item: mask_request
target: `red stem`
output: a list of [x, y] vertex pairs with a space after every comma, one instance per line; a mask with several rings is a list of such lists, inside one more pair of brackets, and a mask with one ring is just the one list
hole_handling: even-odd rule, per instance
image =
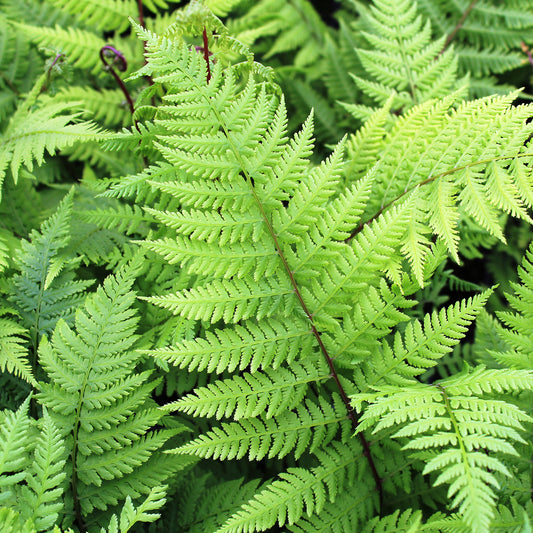
[[207, 31], [205, 27], [203, 29], [203, 45], [204, 43], [203, 49], [204, 59], [206, 63], [207, 67], [207, 74], [206, 76], [208, 85], [211, 78], [211, 74], [209, 58], [210, 53], [209, 50]]

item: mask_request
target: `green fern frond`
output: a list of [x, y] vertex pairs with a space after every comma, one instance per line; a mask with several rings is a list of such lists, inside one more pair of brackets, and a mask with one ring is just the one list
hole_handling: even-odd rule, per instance
[[40, 434], [35, 446], [34, 459], [30, 473], [26, 478], [27, 486], [23, 486], [21, 492], [21, 515], [32, 522], [37, 531], [48, 531], [56, 522], [59, 514], [63, 508], [63, 494], [64, 490], [62, 483], [66, 475], [64, 468], [66, 460], [66, 451], [62, 436], [45, 409], [44, 408]]
[[240, 40], [249, 46], [255, 43], [255, 48], [261, 50], [261, 40], [267, 38], [266, 58], [287, 52], [294, 52], [294, 64], [301, 67], [313, 65], [321, 56], [321, 49], [324, 44], [324, 36], [327, 32], [327, 28], [314, 9], [311, 3], [306, 0], [299, 0], [289, 3], [278, 0], [268, 0], [257, 4], [241, 17], [231, 22], [230, 30]]
[[113, 31], [122, 32], [129, 28], [129, 17], [134, 17], [137, 13], [137, 6], [134, 0], [80, 0], [52, 0], [54, 5], [64, 11], [72, 15], [81, 23], [90, 27], [94, 27], [99, 30], [104, 31]]
[[451, 49], [441, 53], [445, 39], [432, 40], [430, 22], [424, 22], [422, 16], [417, 14], [417, 3], [411, 0], [394, 1], [390, 0], [376, 0], [370, 8], [363, 10], [365, 26], [364, 37], [372, 47], [369, 51], [358, 47], [357, 53], [363, 67], [375, 83], [371, 84], [360, 76], [355, 76], [354, 80], [361, 90], [379, 105], [383, 105], [389, 98], [393, 98], [392, 108], [396, 109], [415, 105], [431, 99], [446, 96], [456, 83], [457, 59]]
[[16, 498], [16, 485], [26, 479], [26, 474], [25, 470], [29, 467], [30, 463], [29, 451], [31, 447], [31, 425], [30, 420], [27, 414], [29, 407], [30, 397], [28, 397], [16, 412], [0, 412], [0, 418], [1, 422], [0, 429], [0, 503], [2, 506], [15, 504]]
[[32, 60], [38, 63], [33, 51], [30, 50], [30, 44], [21, 33], [16, 31], [12, 25], [2, 16], [0, 16], [0, 66], [1, 70], [0, 83], [1, 92], [0, 103], [0, 125], [14, 111], [20, 94], [28, 90], [33, 80], [32, 74], [38, 73], [32, 64]]
[[[0, 316], [0, 372], [8, 372], [23, 379], [35, 387], [37, 384], [32, 374], [32, 369], [28, 359], [28, 353], [26, 345], [28, 333], [18, 322], [10, 318], [4, 316]], [[0, 309], [0, 315], [5, 314], [4, 310]]]
[[345, 486], [341, 492], [335, 496], [334, 501], [327, 501], [319, 514], [312, 514], [310, 517], [305, 514], [293, 524], [288, 526], [287, 530], [293, 533], [344, 533], [348, 531], [359, 531], [363, 524], [367, 523], [369, 519], [373, 514], [374, 508], [374, 503], [372, 497], [367, 488], [357, 484], [353, 484], [350, 486]]
[[264, 411], [266, 420], [279, 415], [284, 411], [288, 411], [299, 405], [306, 393], [308, 384], [329, 378], [327, 370], [304, 360], [301, 364], [293, 363], [289, 369], [281, 367], [275, 370], [268, 370], [264, 373], [257, 372], [234, 376], [233, 378], [209, 384], [207, 387], [197, 388], [193, 393], [165, 406], [165, 410], [180, 411], [196, 416], [216, 417], [217, 419], [231, 417], [235, 420], [257, 416]]
[[392, 514], [382, 518], [377, 517], [369, 521], [361, 533], [385, 533], [390, 531], [394, 531], [398, 533], [416, 533], [425, 530], [420, 527], [422, 523], [422, 515], [419, 511], [413, 512], [410, 508], [402, 513], [398, 510]]
[[[456, 227], [462, 210], [486, 231], [500, 239], [504, 239], [499, 214], [500, 210], [529, 221], [525, 206], [529, 205], [532, 187], [523, 181], [530, 171], [526, 163], [530, 148], [523, 147], [529, 135], [528, 117], [531, 112], [530, 106], [506, 107], [515, 95], [492, 97], [462, 104], [458, 109], [447, 113], [446, 108], [455, 100], [453, 95], [434, 104], [428, 103], [414, 108], [398, 121], [383, 142], [387, 146], [375, 172], [379, 172], [380, 180], [376, 181], [371, 210], [375, 211], [397, 201], [409, 190], [418, 186], [422, 200], [418, 218], [421, 222], [427, 212], [427, 222], [433, 230], [446, 244], [453, 257], [457, 260], [458, 235]], [[419, 233], [422, 245], [428, 241]]]
[[[419, 8], [430, 20], [436, 34], [440, 37], [444, 36], [453, 40], [459, 63], [459, 69], [462, 74], [470, 72], [475, 76], [471, 91], [474, 95], [483, 96], [479, 89], [487, 78], [488, 74], [502, 73], [521, 66], [525, 58], [517, 53], [520, 47], [521, 42], [530, 43], [533, 36], [533, 12], [528, 2], [507, 2], [498, 4], [487, 2], [478, 2], [470, 4], [456, 1], [436, 2], [429, 0], [418, 0]], [[502, 82], [493, 78], [492, 93], [498, 92], [498, 85]]]
[[[356, 470], [362, 465], [358, 460], [362, 452], [356, 440], [352, 439], [341, 445], [332, 446], [328, 452], [320, 452], [319, 457], [320, 464], [310, 469], [298, 468], [290, 468], [277, 479], [267, 484], [236, 512], [218, 529], [216, 533], [239, 533], [245, 531], [266, 531], [277, 523], [281, 526], [296, 524], [306, 515], [313, 518], [329, 508], [338, 499], [342, 499], [343, 490], [349, 491], [354, 486], [356, 476], [360, 473]], [[370, 492], [370, 488], [362, 483], [357, 485], [358, 495], [348, 508], [363, 507], [370, 514], [375, 503], [375, 496]], [[318, 515], [315, 520], [311, 519], [310, 523], [321, 523]], [[333, 521], [340, 519], [342, 524], [342, 517], [335, 517]], [[326, 513], [326, 520], [331, 516]]]
[[[192, 475], [196, 474], [194, 478], [196, 482], [191, 485], [191, 491], [180, 491], [177, 496], [177, 504], [176, 523], [187, 529], [191, 533], [202, 533], [206, 531], [216, 531], [235, 511], [243, 503], [249, 500], [257, 492], [261, 481], [257, 479], [245, 482], [241, 479], [233, 479], [214, 485], [214, 478], [212, 472], [201, 476], [193, 470]], [[189, 479], [184, 479], [184, 486], [188, 485]]]
[[51, 381], [40, 385], [39, 399], [51, 412], [63, 435], [70, 435], [72, 444], [71, 463], [73, 469], [72, 492], [76, 514], [87, 517], [96, 508], [104, 510], [129, 496], [147, 494], [177, 467], [170, 459], [158, 468], [152, 456], [178, 429], [149, 430], [161, 417], [161, 412], [147, 404], [149, 395], [158, 382], [148, 380], [148, 372], [133, 373], [140, 356], [133, 348], [137, 339], [135, 330], [138, 319], [132, 307], [135, 297], [131, 287], [139, 270], [141, 261], [138, 255], [131, 264], [120, 270], [116, 276], [108, 278], [95, 294], [87, 298], [84, 311], [80, 310], [76, 313], [75, 331], [63, 321], [59, 321], [50, 342], [45, 336], [40, 346], [40, 360]]
[[[533, 381], [533, 375], [530, 371], [514, 370], [488, 370], [481, 367], [472, 370], [466, 369], [462, 374], [430, 384], [414, 383], [407, 389], [396, 386], [379, 386], [379, 392], [365, 393], [353, 396], [357, 410], [363, 411], [359, 427], [361, 431], [375, 426], [374, 433], [394, 426], [394, 438], [403, 439], [403, 450], [416, 450], [410, 454], [425, 462], [424, 474], [438, 473], [433, 485], [449, 484], [448, 496], [452, 508], [458, 508], [465, 522], [473, 532], [488, 532], [495, 513], [496, 491], [500, 486], [499, 478], [511, 477], [510, 471], [501, 459], [501, 455], [518, 455], [513, 444], [525, 442], [520, 433], [525, 422], [530, 422], [531, 418], [517, 407], [502, 400], [491, 399], [483, 396], [494, 391], [501, 393], [516, 393], [531, 388]], [[368, 403], [368, 407], [363, 410], [363, 403]]]
[[243, 370], [247, 368], [254, 372], [259, 368], [264, 369], [271, 368], [276, 369], [284, 362], [290, 363], [300, 355], [313, 349], [312, 333], [303, 320], [294, 319], [290, 322], [269, 318], [258, 322], [251, 320], [242, 322], [231, 329], [227, 328], [206, 332], [204, 338], [197, 338], [193, 340], [183, 340], [175, 345], [150, 351], [158, 360], [167, 361], [180, 368], [186, 368], [190, 371], [195, 370], [221, 373], [225, 371]]
[[16, 26], [24, 35], [38, 46], [47, 47], [55, 50], [59, 53], [63, 53], [71, 65], [80, 69], [88, 70], [94, 75], [103, 75], [102, 63], [99, 55], [102, 48], [107, 42], [94, 32], [73, 27], [69, 27], [65, 29], [58, 25], [53, 28], [44, 26], [43, 27], [17, 23]]
[[166, 486], [153, 487], [143, 502], [139, 506], [134, 506], [131, 498], [128, 494], [119, 518], [115, 514], [111, 519], [107, 531], [102, 528], [100, 533], [127, 533], [136, 524], [140, 522], [154, 522], [160, 517], [160, 513], [156, 512], [166, 503]]
[[73, 196], [70, 192], [59, 205], [55, 214], [42, 224], [40, 231], [33, 231], [30, 236], [31, 242], [23, 241], [22, 246], [16, 257], [16, 263], [20, 271], [7, 282], [11, 294], [9, 298], [16, 307], [22, 318], [22, 322], [29, 330], [32, 349], [36, 350], [41, 336], [52, 331], [60, 317], [68, 322], [72, 321], [77, 307], [83, 302], [85, 289], [93, 283], [89, 280], [75, 280], [74, 272], [80, 260], [65, 252], [70, 240], [70, 222], [72, 211]]
[[54, 96], [54, 101], [63, 102], [83, 102], [83, 108], [89, 118], [99, 122], [107, 127], [121, 127], [131, 124], [131, 114], [127, 106], [123, 93], [119, 90], [96, 90], [92, 88], [86, 87], [71, 86], [63, 89]]
[[35, 160], [40, 166], [44, 159], [45, 150], [52, 155], [57, 150], [70, 146], [77, 142], [84, 142], [101, 139], [105, 136], [104, 132], [93, 123], [79, 120], [80, 112], [77, 104], [73, 103], [56, 102], [52, 99], [43, 98], [40, 102], [42, 106], [28, 113], [23, 105], [13, 116], [8, 126], [1, 136], [2, 147], [0, 151], [0, 186], [4, 179], [8, 165], [16, 184], [22, 164], [31, 171]]
[[222, 17], [227, 16], [232, 10], [236, 9], [239, 5], [243, 3], [243, 0], [205, 0], [205, 4], [216, 16]]
[[385, 384], [413, 383], [412, 378], [420, 375], [428, 369], [436, 365], [443, 356], [452, 351], [455, 346], [465, 334], [469, 326], [484, 306], [492, 291], [486, 291], [481, 294], [434, 312], [425, 316], [423, 322], [416, 320], [407, 324], [403, 336], [398, 332], [390, 343], [384, 340], [379, 351], [373, 355], [372, 368], [367, 370], [368, 388], [379, 387]]
[[318, 404], [306, 399], [291, 411], [286, 412], [275, 418], [248, 418], [232, 423], [225, 423], [177, 449], [176, 453], [190, 453], [204, 458], [211, 457], [222, 460], [226, 459], [241, 458], [247, 455], [250, 460], [259, 460], [265, 457], [283, 457], [292, 451], [297, 459], [307, 448], [312, 452], [332, 441], [340, 429], [342, 435], [348, 434], [350, 425], [345, 412], [344, 404], [338, 395], [331, 395], [331, 405], [325, 400], [319, 399]]

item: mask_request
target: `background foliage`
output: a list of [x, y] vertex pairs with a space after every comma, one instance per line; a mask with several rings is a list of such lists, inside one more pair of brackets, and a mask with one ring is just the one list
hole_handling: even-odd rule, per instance
[[2, 531], [179, 532], [490, 532], [529, 531], [533, 518], [531, 462], [533, 363], [533, 300], [531, 92], [533, 9], [528, 1], [393, 0], [318, 2], [303, 0], [143, 0], [0, 0], [0, 520]]

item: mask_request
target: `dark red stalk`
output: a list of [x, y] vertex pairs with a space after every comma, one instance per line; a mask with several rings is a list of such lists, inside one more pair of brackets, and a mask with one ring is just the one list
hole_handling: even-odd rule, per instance
[[[114, 69], [115, 64], [119, 71], [123, 72], [127, 70], [127, 62], [123, 54], [111, 45], [106, 45], [100, 49], [100, 57], [105, 66], [105, 70], [111, 73], [126, 98], [132, 116], [134, 112], [134, 104], [128, 90], [120, 77]], [[111, 55], [113, 60], [111, 64], [106, 61]], [[136, 130], [140, 131], [137, 121], [134, 122]]]
[[203, 49], [204, 59], [206, 63], [207, 69], [207, 74], [206, 76], [208, 85], [211, 78], [211, 74], [209, 58], [210, 53], [209, 50], [207, 31], [205, 27], [203, 29]]

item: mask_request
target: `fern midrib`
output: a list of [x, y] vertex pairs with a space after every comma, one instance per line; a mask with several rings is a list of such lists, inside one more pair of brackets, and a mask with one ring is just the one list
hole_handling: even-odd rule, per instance
[[[178, 64], [178, 67], [200, 94], [217, 119], [219, 124], [222, 128], [235, 157], [239, 164], [249, 186], [281, 260], [285, 271], [289, 278], [294, 291], [300, 304], [310, 323], [313, 334], [318, 343], [320, 350], [324, 356], [345, 406], [350, 420], [355, 430], [358, 425], [358, 420], [347, 393], [341, 383], [333, 362], [325, 346], [321, 336], [314, 322], [313, 318], [303, 298], [290, 267], [281, 248], [275, 232], [254, 186], [250, 175], [239, 151], [233, 141], [222, 117], [218, 110], [213, 104], [211, 97], [206, 93], [204, 85], [199, 85], [196, 78]], [[364, 450], [364, 454], [367, 458], [380, 496], [380, 504], [383, 499], [382, 483], [371, 453], [369, 445], [363, 433], [359, 431], [358, 435]]]
[[[418, 100], [416, 96], [416, 86], [413, 79], [413, 74], [407, 60], [407, 54], [406, 52], [403, 38], [401, 36], [404, 28], [400, 27], [399, 25], [395, 24], [395, 31], [398, 36], [398, 42], [400, 54], [403, 63], [405, 67], [405, 73], [407, 77], [407, 81], [409, 88], [409, 92], [413, 100], [413, 104], [418, 104]], [[399, 20], [398, 13], [397, 13], [395, 17], [395, 21]], [[395, 3], [395, 7], [397, 7], [399, 3]], [[401, 12], [399, 15], [403, 15]]]
[[348, 243], [366, 226], [375, 220], [386, 210], [391, 207], [402, 198], [418, 188], [428, 184], [442, 177], [450, 175], [456, 172], [480, 165], [486, 165], [492, 162], [501, 161], [524, 157], [531, 157], [531, 154], [527, 153], [514, 154], [514, 155], [494, 157], [489, 159], [475, 161], [459, 167], [455, 167], [446, 171], [444, 171], [434, 176], [431, 176], [414, 185], [410, 188], [404, 191], [395, 198], [382, 207], [370, 218], [356, 227], [345, 240], [344, 242]]
[[355, 330], [355, 335], [351, 336], [345, 344], [339, 348], [333, 357], [334, 360], [339, 357], [352, 345], [356, 342], [356, 340], [369, 330], [374, 328], [376, 323], [381, 317], [385, 317], [387, 310], [391, 309], [396, 310], [394, 303], [398, 300], [404, 299], [404, 295], [396, 295], [396, 297], [387, 302], [381, 309], [370, 318], [367, 317], [363, 325]]
[[48, 267], [52, 256], [50, 253], [50, 249], [52, 242], [52, 238], [46, 240], [46, 244], [41, 263], [41, 267], [39, 285], [39, 291], [37, 297], [37, 303], [35, 311], [35, 317], [33, 326], [30, 330], [31, 340], [33, 350], [31, 363], [33, 375], [36, 375], [37, 368], [39, 333], [39, 325], [45, 285]]
[[[81, 505], [78, 496], [78, 469], [77, 465], [78, 451], [78, 437], [81, 420], [81, 412], [84, 401], [84, 395], [88, 384], [89, 376], [92, 371], [93, 362], [98, 354], [99, 347], [106, 328], [109, 321], [109, 314], [104, 323], [99, 323], [100, 331], [96, 340], [83, 380], [82, 386], [79, 391], [78, 404], [76, 408], [72, 433], [73, 437], [73, 443], [71, 456], [72, 460], [72, 478], [71, 483], [76, 520], [80, 528], [83, 530], [85, 523], [82, 514]], [[118, 296], [116, 293], [111, 301], [112, 308]]]
[[439, 384], [435, 384], [436, 388], [440, 390], [444, 400], [445, 406], [451, 421], [458, 443], [466, 474], [468, 481], [468, 485], [474, 493], [475, 489], [472, 485], [472, 476], [470, 464], [468, 460], [468, 454], [463, 441], [462, 435], [449, 400], [445, 387]]

